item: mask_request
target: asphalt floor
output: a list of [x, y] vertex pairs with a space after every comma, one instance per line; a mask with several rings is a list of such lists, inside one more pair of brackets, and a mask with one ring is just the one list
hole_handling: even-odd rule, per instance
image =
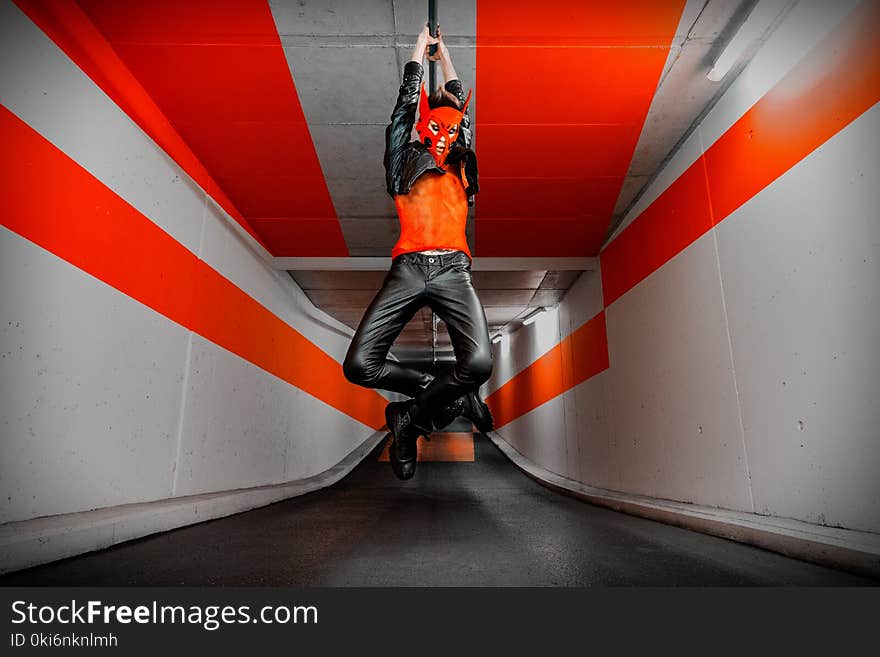
[[877, 585], [878, 581], [794, 559], [762, 549], [593, 506], [575, 498], [549, 490], [521, 472], [485, 436], [474, 434], [474, 461], [419, 463], [415, 478], [404, 482], [395, 479], [387, 462], [379, 461], [382, 443], [344, 479], [328, 488], [247, 512], [162, 533], [0, 577], [0, 585], [106, 586], [134, 585], [346, 587], [351, 586], [835, 586]]

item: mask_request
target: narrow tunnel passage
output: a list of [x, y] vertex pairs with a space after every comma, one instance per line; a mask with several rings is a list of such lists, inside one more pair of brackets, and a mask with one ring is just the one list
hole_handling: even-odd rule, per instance
[[[832, 585], [880, 582], [880, 411], [874, 391], [880, 389], [880, 221], [880, 43], [870, 26], [880, 24], [880, 0], [668, 0], [653, 2], [448, 3], [440, 25], [424, 25], [424, 0], [197, 2], [109, 3], [99, 0], [0, 0], [0, 324], [0, 584], [377, 586]], [[487, 377], [462, 415], [487, 432], [476, 407], [494, 415], [492, 440], [461, 425], [454, 445], [435, 437], [414, 480], [396, 480], [377, 445], [383, 423], [398, 435], [398, 477], [413, 463], [411, 426], [426, 432], [456, 410], [439, 368], [468, 372], [468, 387]], [[349, 352], [398, 375], [385, 380], [351, 375]], [[647, 515], [668, 525], [588, 505], [583, 499]], [[433, 72], [442, 75], [442, 88], [424, 89]]]
[[[164, 585], [335, 586], [677, 586], [804, 585], [809, 586], [876, 585], [875, 581], [793, 559], [761, 549], [600, 508], [544, 488], [519, 470], [482, 434], [474, 434], [474, 462], [421, 462], [414, 480], [399, 482], [380, 458], [384, 441], [345, 478], [332, 487], [255, 510], [144, 538], [99, 551], [0, 577], [0, 585]], [[452, 425], [449, 431], [463, 431], [469, 427]]]

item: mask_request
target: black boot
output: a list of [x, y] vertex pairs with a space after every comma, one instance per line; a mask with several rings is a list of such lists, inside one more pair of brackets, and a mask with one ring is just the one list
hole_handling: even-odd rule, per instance
[[391, 402], [386, 406], [385, 415], [388, 429], [392, 437], [392, 441], [389, 447], [389, 458], [393, 472], [398, 478], [403, 480], [410, 479], [415, 473], [417, 458], [417, 439], [420, 434], [430, 434], [430, 430], [421, 426], [416, 413], [417, 409], [415, 403], [411, 400], [403, 402]]
[[459, 416], [463, 416], [474, 424], [478, 432], [486, 434], [494, 428], [493, 419], [489, 408], [476, 392], [471, 392], [450, 403], [432, 418], [436, 429], [441, 429], [449, 424]]
[[479, 432], [485, 434], [493, 430], [494, 426], [494, 422], [489, 408], [479, 396], [477, 392], [472, 392], [462, 398], [464, 411], [462, 415], [473, 423]]
[[458, 417], [463, 415], [465, 411], [465, 395], [450, 403], [434, 415], [432, 419], [435, 430], [441, 430], [453, 422]]

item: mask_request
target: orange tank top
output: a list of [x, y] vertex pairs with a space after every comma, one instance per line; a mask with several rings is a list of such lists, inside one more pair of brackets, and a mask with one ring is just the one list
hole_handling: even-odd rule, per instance
[[436, 249], [451, 249], [463, 251], [470, 257], [465, 233], [468, 207], [464, 184], [459, 174], [460, 164], [445, 166], [447, 173], [426, 172], [416, 180], [408, 194], [394, 196], [401, 229], [400, 236], [392, 251], [392, 259], [404, 253]]

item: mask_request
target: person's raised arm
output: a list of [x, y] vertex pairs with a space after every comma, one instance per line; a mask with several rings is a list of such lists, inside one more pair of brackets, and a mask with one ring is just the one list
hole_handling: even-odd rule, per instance
[[432, 45], [439, 44], [439, 39], [431, 36], [428, 25], [426, 23], [417, 38], [417, 40], [410, 61], [418, 63], [421, 66], [423, 59], [427, 54], [428, 47]]
[[[441, 66], [445, 81], [444, 88], [458, 98], [460, 104], [464, 105], [465, 97], [462, 84], [453, 65], [450, 53], [443, 40], [438, 24], [437, 33], [438, 37], [436, 41], [438, 45], [435, 55], [428, 57], [432, 61], [440, 61]], [[472, 134], [470, 128], [470, 117], [466, 112], [463, 116], [456, 144], [470, 149]]]
[[383, 161], [385, 166], [387, 190], [392, 197], [396, 194], [395, 183], [400, 180], [399, 173], [405, 149], [411, 138], [411, 132], [415, 122], [421, 83], [423, 74], [422, 61], [425, 56], [428, 46], [437, 43], [437, 39], [430, 35], [427, 24], [418, 36], [412, 57], [404, 68], [402, 81], [395, 106], [385, 133], [385, 152]]
[[437, 32], [438, 36], [436, 40], [438, 47], [436, 52], [433, 56], [429, 56], [429, 60], [434, 61], [440, 61], [441, 67], [443, 73], [444, 79], [447, 84], [454, 80], [459, 80], [451, 59], [451, 55], [442, 38], [442, 34], [438, 23]]

